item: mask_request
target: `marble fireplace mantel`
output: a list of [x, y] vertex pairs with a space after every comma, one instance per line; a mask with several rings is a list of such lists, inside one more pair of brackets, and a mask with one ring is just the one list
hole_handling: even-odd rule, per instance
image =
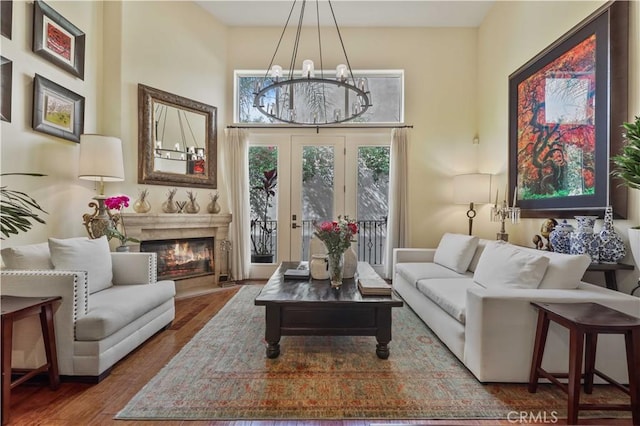
[[[164, 213], [146, 214], [124, 213], [123, 218], [128, 236], [143, 241], [173, 239], [204, 238], [210, 237], [214, 238], [214, 267], [215, 271], [213, 276], [190, 278], [176, 281], [176, 289], [178, 293], [186, 291], [192, 287], [216, 287], [220, 285], [220, 275], [227, 275], [227, 263], [222, 251], [221, 241], [227, 240], [232, 214], [168, 214]], [[135, 250], [139, 250], [139, 245], [134, 245]]]

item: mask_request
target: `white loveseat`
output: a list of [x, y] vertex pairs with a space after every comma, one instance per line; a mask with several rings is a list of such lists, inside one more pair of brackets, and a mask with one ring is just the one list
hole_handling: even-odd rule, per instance
[[[1, 271], [1, 293], [5, 295], [35, 297], [62, 296], [62, 300], [54, 305], [54, 321], [59, 369], [62, 376], [80, 376], [84, 380], [99, 381], [107, 375], [114, 364], [157, 332], [172, 323], [175, 313], [174, 304], [175, 286], [173, 281], [156, 281], [156, 253], [110, 253], [106, 237], [94, 240], [86, 238], [52, 239], [47, 243], [2, 249], [2, 258], [6, 268]], [[33, 368], [46, 362], [38, 317], [34, 316], [17, 321], [14, 326], [12, 368]]]
[[[564, 303], [595, 302], [635, 316], [640, 316], [640, 298], [579, 281], [591, 261], [588, 257], [547, 252], [456, 234], [445, 234], [436, 249], [399, 248], [393, 251], [393, 288], [480, 382], [528, 382], [537, 322], [537, 311], [529, 302], [560, 302]], [[623, 383], [628, 383], [624, 338], [620, 335], [601, 335], [598, 340], [596, 368]], [[542, 367], [551, 372], [568, 372], [568, 330], [552, 322], [550, 327]]]

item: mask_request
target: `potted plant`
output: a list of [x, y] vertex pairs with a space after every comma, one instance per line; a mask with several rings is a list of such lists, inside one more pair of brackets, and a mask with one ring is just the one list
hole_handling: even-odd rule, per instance
[[255, 216], [251, 221], [251, 232], [252, 252], [251, 259], [252, 263], [273, 263], [274, 254], [271, 249], [272, 234], [273, 230], [268, 223], [269, 218], [268, 214], [271, 207], [271, 200], [276, 194], [275, 190], [277, 183], [277, 169], [273, 169], [264, 171], [260, 184], [252, 188], [253, 194], [257, 199], [259, 205], [254, 211]]
[[[126, 230], [124, 222], [124, 218], [122, 215], [122, 210], [129, 205], [130, 198], [124, 194], [119, 196], [115, 196], [105, 199], [105, 204], [107, 208], [117, 210], [118, 212], [114, 217], [115, 226], [106, 229], [105, 234], [109, 239], [116, 238], [120, 241], [120, 246], [116, 247], [116, 251], [123, 252], [129, 252], [129, 246], [125, 244], [128, 242], [140, 243], [140, 240], [128, 236]], [[122, 230], [117, 229], [119, 224]]]
[[[8, 189], [7, 186], [0, 186], [0, 218], [1, 226], [0, 231], [4, 237], [0, 237], [0, 239], [8, 238], [13, 234], [17, 235], [20, 232], [25, 232], [31, 229], [33, 225], [32, 221], [43, 224], [47, 223], [38, 216], [38, 212], [47, 213], [35, 200], [23, 192]], [[5, 173], [0, 176], [16, 175], [31, 176], [45, 176], [45, 175], [34, 173]]]
[[[625, 130], [623, 135], [625, 142], [621, 154], [611, 158], [616, 167], [612, 174], [621, 179], [624, 185], [634, 189], [640, 190], [640, 116], [636, 116], [634, 122], [624, 122], [622, 125]], [[630, 227], [628, 231], [630, 245], [633, 256], [637, 265], [640, 265], [640, 226]]]

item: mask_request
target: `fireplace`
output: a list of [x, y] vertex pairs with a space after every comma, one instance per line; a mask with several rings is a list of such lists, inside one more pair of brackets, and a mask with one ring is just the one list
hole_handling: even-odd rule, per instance
[[[229, 276], [227, 258], [228, 254], [224, 248], [228, 242], [228, 232], [231, 219], [231, 214], [147, 214], [125, 213], [124, 216], [127, 227], [128, 235], [141, 241], [140, 246], [134, 246], [134, 250], [147, 251], [158, 251], [158, 247], [149, 250], [149, 244], [153, 245], [159, 243], [166, 245], [160, 248], [163, 252], [156, 256], [159, 266], [158, 274], [160, 278], [167, 278], [175, 281], [178, 295], [192, 294], [201, 290], [219, 286]], [[191, 246], [194, 242], [206, 240], [206, 248], [196, 247], [196, 252], [200, 251], [208, 254], [201, 254], [193, 257], [210, 258], [209, 262], [202, 259], [180, 266], [170, 258], [177, 256], [184, 262], [184, 255], [176, 250], [176, 244], [180, 244], [178, 250], [183, 250], [180, 241], [188, 240]], [[193, 267], [190, 271], [185, 270], [186, 266]]]
[[150, 240], [140, 242], [140, 252], [157, 252], [157, 269], [158, 279], [165, 279], [174, 280], [190, 278], [207, 275], [213, 275], [215, 270], [214, 265], [214, 238], [184, 238], [180, 239]]

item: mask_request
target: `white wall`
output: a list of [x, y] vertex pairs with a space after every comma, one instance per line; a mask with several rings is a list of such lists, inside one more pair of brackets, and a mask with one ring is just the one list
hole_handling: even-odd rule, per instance
[[[135, 199], [141, 186], [137, 184], [138, 142], [137, 83], [143, 84], [218, 107], [219, 142], [222, 135], [226, 117], [225, 97], [228, 80], [226, 76], [226, 28], [193, 2], [144, 1], [109, 2], [46, 1], [49, 5], [83, 31], [86, 35], [85, 80], [80, 80], [31, 52], [32, 13], [33, 3], [14, 1], [12, 41], [2, 37], [2, 55], [13, 61], [13, 115], [11, 123], [1, 122], [2, 149], [1, 172], [37, 172], [47, 174], [44, 178], [22, 177], [6, 177], [1, 184], [26, 192], [37, 200], [49, 214], [44, 216], [47, 225], [36, 224], [32, 230], [2, 241], [3, 247], [46, 241], [47, 237], [86, 236], [81, 216], [91, 211], [87, 204], [96, 193], [94, 183], [77, 179], [79, 144], [36, 132], [31, 129], [33, 76], [37, 73], [85, 97], [85, 133], [102, 133], [120, 137], [123, 143], [126, 182], [106, 184], [106, 195], [124, 193]], [[150, 190], [151, 212], [158, 212], [169, 186], [143, 185]], [[210, 190], [194, 189], [204, 211]], [[179, 188], [177, 199], [186, 199], [186, 188]], [[221, 187], [221, 205], [226, 198]]]
[[92, 194], [89, 183], [77, 180], [79, 144], [34, 131], [31, 126], [32, 114], [33, 78], [36, 73], [84, 97], [85, 101], [85, 132], [94, 133], [102, 131], [100, 123], [102, 88], [100, 83], [102, 72], [102, 4], [97, 2], [48, 1], [49, 5], [86, 33], [85, 74], [84, 80], [79, 79], [31, 51], [33, 2], [13, 1], [13, 32], [11, 41], [1, 36], [1, 50], [3, 56], [13, 61], [12, 107], [12, 122], [1, 122], [1, 173], [44, 173], [47, 177], [4, 177], [1, 183], [15, 190], [25, 191], [37, 200], [49, 214], [43, 216], [47, 225], [36, 224], [31, 232], [20, 234], [2, 242], [3, 246], [43, 241], [47, 236], [62, 237], [73, 235], [81, 235], [83, 231], [81, 214], [89, 211], [87, 204]]
[[[496, 2], [479, 28], [478, 37], [478, 129], [480, 140], [479, 164], [482, 171], [498, 174], [498, 187], [502, 193], [506, 182], [508, 147], [508, 76], [600, 7], [604, 1], [562, 1], [546, 2], [512, 1], [508, 2]], [[629, 118], [640, 114], [640, 4], [634, 0], [631, 4], [630, 23]], [[525, 219], [519, 224], [506, 227], [511, 241], [517, 244], [532, 246], [531, 238], [540, 231], [543, 219]], [[615, 228], [626, 240], [628, 227], [640, 224], [640, 190], [629, 190], [628, 220], [615, 220]], [[478, 235], [488, 238], [494, 238], [499, 225], [489, 222], [489, 206], [485, 206], [478, 216]], [[628, 293], [637, 283], [638, 270], [629, 272], [623, 271], [618, 272], [619, 287]], [[587, 280], [599, 284], [604, 281], [600, 274], [588, 274]], [[629, 254], [624, 262], [633, 263], [633, 258]], [[596, 232], [601, 224], [600, 220]]]
[[[108, 184], [109, 191], [113, 193], [124, 192], [134, 199], [141, 188], [149, 189], [149, 198], [152, 208], [150, 213], [159, 213], [170, 186], [137, 184], [138, 170], [138, 103], [137, 92], [139, 83], [193, 100], [217, 107], [218, 153], [220, 149], [228, 106], [225, 100], [226, 91], [232, 80], [226, 76], [227, 29], [195, 3], [174, 1], [126, 1], [122, 2], [105, 2], [105, 18], [109, 23], [105, 28], [105, 64], [108, 71], [104, 84], [107, 102], [105, 106], [104, 122], [110, 132], [122, 138], [124, 146], [126, 181], [120, 184]], [[205, 213], [212, 189], [193, 188], [201, 208], [201, 213]], [[225, 191], [218, 172], [218, 188], [222, 210], [227, 213]], [[178, 187], [176, 201], [186, 200], [189, 188]]]

